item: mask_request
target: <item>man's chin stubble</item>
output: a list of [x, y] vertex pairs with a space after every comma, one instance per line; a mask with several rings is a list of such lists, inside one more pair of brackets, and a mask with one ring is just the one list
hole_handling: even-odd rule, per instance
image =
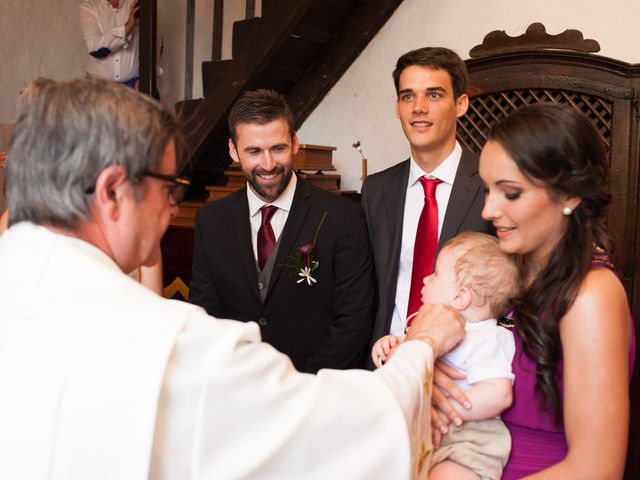
[[268, 190], [264, 189], [259, 183], [257, 179], [257, 175], [251, 174], [249, 178], [247, 178], [249, 183], [255, 192], [263, 199], [270, 202], [276, 200], [280, 196], [287, 186], [291, 178], [292, 170], [284, 171], [279, 183], [272, 189]]

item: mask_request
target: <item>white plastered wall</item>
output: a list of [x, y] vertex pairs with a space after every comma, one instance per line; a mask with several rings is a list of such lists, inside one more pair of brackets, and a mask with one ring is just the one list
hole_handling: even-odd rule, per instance
[[[187, 0], [159, 0], [157, 4], [157, 72], [156, 83], [162, 103], [173, 113], [175, 103], [183, 99], [185, 91], [185, 65], [186, 43], [186, 18]], [[196, 0], [196, 20], [198, 4], [200, 0]]]
[[[52, 2], [41, 0], [0, 0], [0, 123], [14, 123], [17, 118], [17, 94], [25, 84], [39, 75], [57, 80], [83, 77], [86, 52], [78, 21], [78, 9], [83, 0], [57, 0]], [[172, 111], [176, 102], [184, 98], [186, 36], [186, 16], [187, 0], [158, 0], [157, 60], [158, 70], [157, 83], [162, 102]], [[202, 97], [201, 62], [211, 60], [213, 15], [213, 0], [195, 0], [193, 99]], [[233, 21], [245, 18], [245, 0], [226, 0], [224, 16], [225, 30], [223, 41], [223, 58], [231, 58], [231, 28]], [[260, 15], [261, 1], [256, 3], [256, 14]]]
[[17, 100], [19, 91], [29, 81], [40, 76], [52, 78], [58, 80], [84, 76], [84, 64], [87, 53], [82, 38], [78, 20], [78, 10], [81, 0], [58, 0], [51, 2], [40, 0], [0, 0], [0, 123], [14, 123], [17, 115]]
[[469, 50], [481, 42], [487, 33], [494, 30], [504, 30], [511, 36], [522, 34], [532, 22], [541, 22], [546, 26], [548, 33], [557, 34], [568, 28], [578, 29], [588, 38], [596, 39], [602, 48], [599, 54], [632, 63], [640, 63], [640, 41], [638, 30], [640, 23], [640, 3], [636, 0], [612, 0], [605, 2], [598, 0], [404, 0], [395, 13], [301, 127], [298, 133], [301, 143], [337, 146], [333, 162], [342, 177], [342, 189], [360, 190], [361, 162], [359, 153], [350, 145], [356, 140], [360, 140], [369, 165], [369, 173], [380, 171], [409, 157], [409, 147], [395, 115], [395, 92], [391, 75], [397, 58], [407, 51], [424, 46], [445, 46], [458, 52], [463, 59], [467, 59]]

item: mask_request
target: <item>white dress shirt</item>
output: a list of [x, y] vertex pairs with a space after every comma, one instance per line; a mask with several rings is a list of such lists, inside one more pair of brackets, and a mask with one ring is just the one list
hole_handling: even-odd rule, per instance
[[109, 256], [89, 243], [23, 221], [9, 229], [0, 239], [0, 431], [0, 479], [102, 480], [215, 479], [413, 479], [422, 453], [430, 449], [429, 396], [433, 355], [428, 345], [417, 341], [404, 342], [386, 365], [375, 372], [322, 370], [316, 375], [297, 373], [287, 357], [261, 341], [258, 324], [215, 319], [193, 304], [161, 298], [123, 273]]
[[404, 208], [403, 226], [398, 278], [396, 292], [395, 304], [390, 331], [391, 335], [405, 335], [406, 321], [411, 282], [415, 239], [419, 220], [424, 204], [424, 190], [419, 179], [423, 176], [430, 178], [437, 178], [443, 182], [436, 187], [436, 199], [438, 206], [438, 237], [439, 237], [462, 152], [460, 145], [456, 140], [456, 144], [452, 152], [438, 167], [428, 174], [421, 169], [411, 156], [410, 163], [410, 168]]
[[[113, 8], [107, 0], [85, 0], [80, 7], [80, 24], [87, 49], [86, 71], [90, 76], [118, 82], [126, 82], [139, 75], [139, 28], [135, 27], [127, 37], [125, 33], [125, 26], [133, 0], [121, 0], [119, 8]], [[96, 58], [88, 54], [104, 47], [110, 49], [112, 53], [103, 58]]]
[[270, 205], [278, 207], [270, 221], [275, 237], [276, 241], [278, 241], [286, 223], [292, 205], [297, 183], [297, 178], [294, 172], [287, 186], [280, 196], [272, 202], [268, 203], [261, 199], [256, 195], [247, 183], [247, 195], [249, 210], [251, 229], [252, 243], [254, 256], [257, 260], [257, 236], [262, 220], [261, 207]]

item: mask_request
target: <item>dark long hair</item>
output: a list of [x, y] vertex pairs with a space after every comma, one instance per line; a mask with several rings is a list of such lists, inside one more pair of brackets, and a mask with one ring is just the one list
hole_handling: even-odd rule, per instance
[[566, 230], [545, 265], [532, 283], [528, 285], [514, 302], [515, 327], [523, 340], [525, 354], [536, 364], [536, 388], [542, 396], [541, 410], [552, 409], [557, 423], [561, 424], [562, 408], [558, 385], [559, 375], [558, 366], [562, 353], [559, 326], [561, 320], [573, 303], [584, 279], [591, 268], [594, 249], [599, 248], [609, 252], [610, 242], [604, 226], [604, 219], [611, 196], [605, 191], [607, 176], [605, 152], [599, 133], [583, 114], [568, 106], [552, 104], [539, 104], [518, 110], [492, 129], [489, 139], [498, 142], [511, 157], [524, 175], [534, 182], [544, 184], [552, 199], [564, 196], [579, 197], [582, 201], [569, 217]]

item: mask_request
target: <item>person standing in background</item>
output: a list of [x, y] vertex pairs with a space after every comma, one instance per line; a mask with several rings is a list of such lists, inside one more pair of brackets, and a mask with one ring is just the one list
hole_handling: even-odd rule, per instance
[[89, 55], [87, 61], [86, 68], [87, 76], [123, 83], [136, 88], [139, 77], [139, 38], [138, 19], [139, 7], [138, 0], [85, 0], [80, 7], [80, 24]]

